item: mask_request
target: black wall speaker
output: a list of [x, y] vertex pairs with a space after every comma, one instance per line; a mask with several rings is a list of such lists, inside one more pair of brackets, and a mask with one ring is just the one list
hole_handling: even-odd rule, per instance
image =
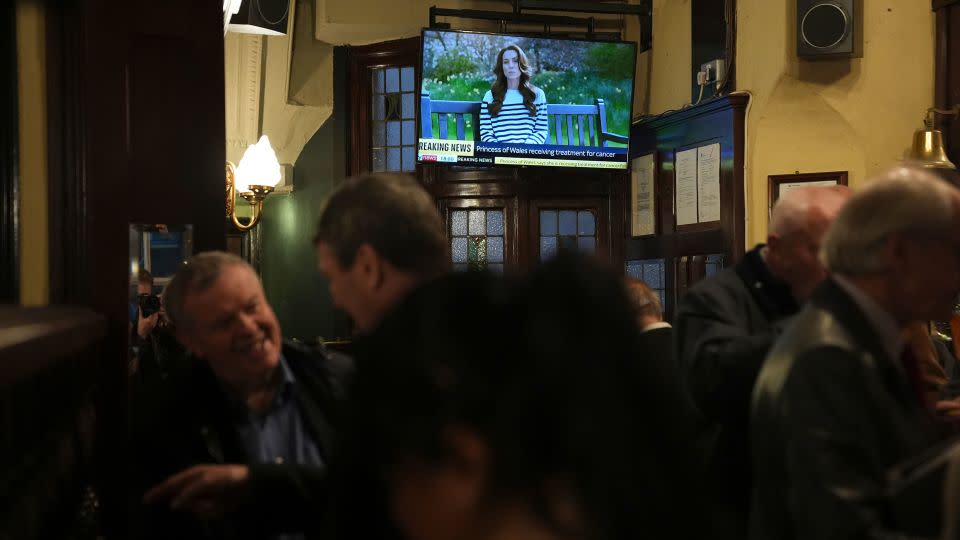
[[244, 33], [252, 33], [268, 35], [286, 35], [287, 29], [290, 0], [243, 0], [237, 14], [233, 15], [228, 26], [229, 31]]
[[860, 56], [862, 39], [862, 13], [857, 0], [797, 0], [797, 55], [803, 58], [828, 58]]

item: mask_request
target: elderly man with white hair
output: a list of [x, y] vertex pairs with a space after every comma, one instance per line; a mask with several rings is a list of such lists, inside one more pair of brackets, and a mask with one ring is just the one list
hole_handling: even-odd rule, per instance
[[850, 190], [844, 186], [809, 186], [788, 191], [779, 199], [772, 212], [767, 242], [752, 249], [734, 266], [698, 283], [680, 299], [675, 324], [676, 352], [696, 405], [718, 434], [708, 457], [707, 489], [713, 490], [715, 529], [720, 537], [740, 540], [745, 537], [751, 487], [748, 438], [749, 402], [754, 382], [766, 355], [784, 325], [826, 275], [818, 256], [820, 242], [828, 227], [850, 195]]
[[900, 334], [912, 322], [949, 318], [960, 288], [960, 190], [921, 170], [899, 167], [873, 181], [846, 205], [826, 235], [821, 255], [831, 275], [774, 345], [756, 382], [751, 405], [751, 430], [754, 489], [750, 519], [751, 540], [872, 538], [891, 524], [884, 522], [890, 511], [882, 502], [888, 468], [920, 452], [935, 441], [930, 414], [922, 398], [917, 364]]

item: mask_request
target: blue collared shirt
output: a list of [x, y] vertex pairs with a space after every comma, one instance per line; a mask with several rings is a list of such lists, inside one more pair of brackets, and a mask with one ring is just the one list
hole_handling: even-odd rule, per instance
[[[305, 423], [304, 418], [296, 399], [296, 393], [299, 389], [297, 382], [284, 357], [280, 357], [280, 365], [282, 380], [268, 411], [262, 415], [243, 407], [244, 414], [238, 414], [235, 421], [242, 442], [251, 463], [267, 463], [322, 466], [323, 461], [318, 447]], [[286, 540], [302, 538], [302, 535], [280, 535], [275, 538]]]

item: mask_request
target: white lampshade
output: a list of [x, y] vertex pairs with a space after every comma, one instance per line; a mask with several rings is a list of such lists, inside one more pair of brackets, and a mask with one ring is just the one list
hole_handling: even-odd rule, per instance
[[236, 168], [235, 177], [235, 188], [237, 193], [250, 192], [249, 185], [264, 185], [273, 187], [280, 183], [282, 179], [280, 165], [275, 153], [270, 144], [267, 136], [263, 135], [257, 143], [248, 147]]

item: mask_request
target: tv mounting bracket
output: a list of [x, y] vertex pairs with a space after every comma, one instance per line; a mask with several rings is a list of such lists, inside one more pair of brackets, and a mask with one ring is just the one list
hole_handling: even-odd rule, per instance
[[468, 19], [496, 21], [500, 22], [500, 30], [505, 31], [506, 23], [543, 24], [543, 35], [559, 35], [551, 31], [553, 26], [576, 27], [584, 27], [587, 39], [617, 39], [621, 37], [619, 32], [596, 32], [596, 17], [578, 17], [537, 13], [529, 13], [529, 10], [597, 14], [637, 15], [640, 21], [640, 36], [639, 53], [651, 48], [652, 30], [652, 0], [642, 0], [637, 4], [630, 4], [623, 2], [611, 2], [580, 0], [508, 0], [512, 5], [512, 11], [498, 11], [429, 7], [429, 28], [449, 29], [451, 24], [437, 21], [437, 17], [454, 17]]

